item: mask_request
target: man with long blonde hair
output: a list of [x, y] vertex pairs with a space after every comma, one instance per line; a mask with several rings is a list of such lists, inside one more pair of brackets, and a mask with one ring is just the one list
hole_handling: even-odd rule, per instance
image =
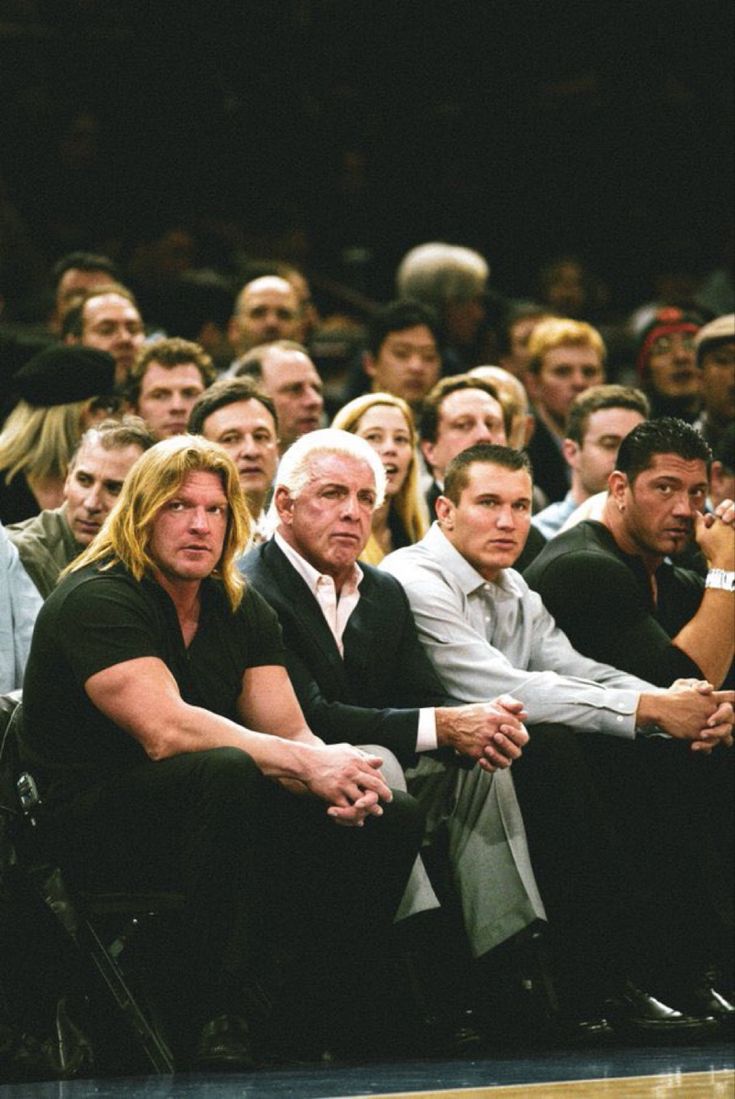
[[391, 792], [380, 772], [381, 759], [346, 744], [325, 746], [308, 728], [285, 671], [285, 657], [274, 611], [243, 580], [234, 563], [248, 539], [249, 517], [234, 463], [222, 448], [197, 436], [175, 436], [148, 449], [134, 466], [100, 533], [68, 570], [39, 615], [24, 687], [23, 763], [36, 776], [43, 802], [39, 815], [40, 838], [74, 881], [91, 888], [135, 889], [152, 886], [183, 891], [186, 900], [185, 951], [192, 1030], [185, 1043], [198, 1067], [251, 1065], [251, 1025], [262, 1013], [273, 973], [272, 924], [310, 946], [327, 935], [334, 967], [346, 942], [389, 926], [421, 839], [422, 817], [410, 796]]

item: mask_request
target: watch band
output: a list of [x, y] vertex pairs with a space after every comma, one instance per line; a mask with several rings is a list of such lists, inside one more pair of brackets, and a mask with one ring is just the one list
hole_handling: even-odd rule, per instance
[[717, 568], [710, 568], [707, 573], [705, 581], [705, 588], [722, 590], [730, 592], [735, 592], [735, 571], [731, 571]]

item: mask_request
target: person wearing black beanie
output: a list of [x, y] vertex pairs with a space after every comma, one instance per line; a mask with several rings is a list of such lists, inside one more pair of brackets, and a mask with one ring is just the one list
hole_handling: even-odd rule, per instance
[[115, 361], [109, 354], [89, 348], [53, 346], [42, 351], [22, 366], [10, 380], [18, 402], [0, 431], [0, 521], [7, 523], [16, 522], [36, 514], [43, 508], [60, 506], [68, 461], [84, 430], [98, 419], [118, 411], [119, 401], [114, 392]]

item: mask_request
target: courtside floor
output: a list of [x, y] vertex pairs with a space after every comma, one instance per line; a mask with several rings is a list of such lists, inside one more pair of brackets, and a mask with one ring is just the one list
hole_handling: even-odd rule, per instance
[[735, 1099], [735, 1047], [730, 1042], [678, 1048], [624, 1047], [590, 1051], [551, 1050], [530, 1055], [504, 1053], [491, 1058], [463, 1061], [410, 1061], [341, 1065], [320, 1065], [208, 1076], [193, 1074], [8, 1085], [0, 1086], [0, 1099], [236, 1099], [344, 1099], [365, 1096], [404, 1099], [508, 1099], [652, 1099]]

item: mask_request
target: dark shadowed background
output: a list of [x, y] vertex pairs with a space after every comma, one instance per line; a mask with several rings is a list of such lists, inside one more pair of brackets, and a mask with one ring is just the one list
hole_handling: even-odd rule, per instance
[[729, 2], [462, 0], [438, 4], [374, 0], [212, 0], [181, 4], [116, 0], [8, 0], [0, 3], [0, 250], [5, 295], [11, 312], [32, 309], [43, 266], [73, 247], [103, 249], [126, 263], [144, 263], [156, 241], [167, 238], [166, 264], [224, 267], [236, 256], [281, 255], [379, 299], [391, 296], [394, 264], [411, 245], [433, 238], [468, 244], [488, 256], [494, 286], [513, 296], [534, 296], [539, 265], [563, 251], [580, 254], [608, 287], [611, 305], [626, 309], [650, 295], [653, 275], [663, 264], [710, 271], [732, 255], [733, 5]]

